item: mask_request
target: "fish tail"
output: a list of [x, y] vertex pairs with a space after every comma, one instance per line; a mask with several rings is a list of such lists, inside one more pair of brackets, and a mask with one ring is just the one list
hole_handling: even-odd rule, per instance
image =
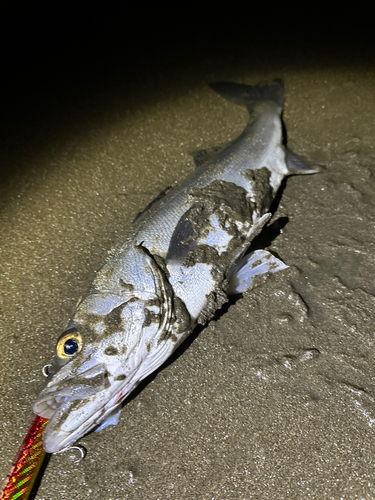
[[284, 101], [284, 84], [282, 79], [275, 79], [268, 83], [263, 83], [253, 86], [242, 84], [223, 82], [211, 83], [210, 87], [222, 97], [233, 103], [247, 107], [249, 111], [254, 107], [254, 105], [262, 101], [272, 101], [282, 108]]

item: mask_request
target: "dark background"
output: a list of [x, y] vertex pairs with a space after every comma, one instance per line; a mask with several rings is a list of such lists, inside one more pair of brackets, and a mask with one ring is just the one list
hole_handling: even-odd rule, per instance
[[2, 104], [12, 111], [31, 100], [42, 100], [50, 94], [65, 93], [79, 86], [102, 81], [114, 76], [130, 79], [131, 70], [153, 64], [172, 66], [187, 58], [198, 57], [202, 52], [215, 54], [220, 49], [226, 51], [246, 46], [252, 47], [254, 54], [268, 58], [277, 58], [282, 51], [298, 62], [313, 63], [317, 60], [344, 64], [347, 58], [354, 58], [361, 62], [365, 58], [373, 58], [373, 30], [366, 27], [371, 15], [365, 11], [357, 12], [353, 3], [351, 10], [344, 11], [342, 5], [333, 15], [331, 9], [324, 9], [318, 5], [275, 5], [267, 2], [260, 6], [255, 2], [226, 2], [222, 8], [218, 2], [153, 2], [144, 0], [135, 2], [56, 2], [16, 3], [2, 5], [0, 25], [2, 71], [1, 83], [3, 87]]
[[[58, 127], [56, 116], [61, 116], [61, 126], [65, 128], [93, 113], [103, 112], [103, 108], [123, 95], [133, 92], [150, 73], [160, 72], [162, 82], [168, 81], [168, 75], [190, 65], [204, 65], [225, 55], [227, 61], [239, 51], [249, 51], [249, 65], [270, 64], [281, 59], [293, 65], [374, 65], [373, 30], [365, 27], [370, 13], [339, 9], [332, 15], [331, 10], [325, 10], [317, 5], [277, 5], [266, 3], [261, 6], [253, 2], [228, 2], [221, 8], [217, 2], [153, 2], [144, 0], [135, 2], [64, 2], [10, 3], [2, 5], [0, 20], [1, 74], [0, 151], [25, 149], [39, 141], [38, 130]], [[8, 161], [1, 161], [0, 174], [3, 180], [15, 171], [6, 167]], [[97, 94], [106, 95], [108, 99], [96, 99]]]

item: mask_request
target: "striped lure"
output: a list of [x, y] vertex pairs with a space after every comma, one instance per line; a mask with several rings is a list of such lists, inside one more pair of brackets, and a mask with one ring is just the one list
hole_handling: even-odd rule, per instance
[[43, 432], [49, 420], [37, 416], [34, 420], [16, 456], [9, 473], [5, 480], [1, 494], [0, 500], [31, 500], [34, 496], [40, 481], [41, 476], [48, 462], [50, 455], [44, 451], [42, 441]]

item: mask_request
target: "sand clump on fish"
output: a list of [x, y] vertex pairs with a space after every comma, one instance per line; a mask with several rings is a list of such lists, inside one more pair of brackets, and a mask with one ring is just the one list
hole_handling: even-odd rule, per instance
[[180, 186], [161, 193], [136, 219], [131, 230], [111, 253], [109, 259], [98, 272], [88, 292], [79, 303], [66, 329], [59, 338], [46, 383], [34, 405], [34, 413], [50, 420], [44, 433], [44, 448], [49, 454], [64, 451], [89, 432], [117, 423], [124, 400], [141, 381], [159, 367], [186, 338], [197, 324], [205, 324], [228, 299], [228, 295], [251, 289], [257, 277], [282, 270], [288, 266], [268, 251], [262, 250], [246, 253], [252, 241], [270, 219], [270, 207], [285, 177], [297, 173], [315, 173], [317, 169], [306, 164], [283, 145], [281, 113], [283, 108], [284, 90], [282, 81], [276, 80], [270, 83], [253, 86], [231, 83], [221, 83], [210, 85], [216, 92], [233, 103], [246, 107], [251, 119], [242, 134], [226, 148], [214, 151], [211, 155], [200, 155], [198, 167]]

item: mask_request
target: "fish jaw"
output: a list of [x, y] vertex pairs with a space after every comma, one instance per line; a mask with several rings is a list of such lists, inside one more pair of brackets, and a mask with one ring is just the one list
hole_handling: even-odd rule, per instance
[[76, 367], [74, 362], [69, 363], [62, 367], [52, 378], [38, 396], [33, 408], [35, 414], [44, 418], [48, 418], [49, 422], [44, 433], [43, 442], [45, 450], [50, 453], [58, 453], [71, 445], [99, 424], [113, 409], [120, 401], [118, 394], [127, 394], [131, 385], [131, 379], [136, 370], [128, 374], [127, 379], [116, 380], [117, 373], [111, 366], [98, 362], [95, 358], [85, 362], [88, 369], [81, 371]]
[[[51, 453], [59, 453], [66, 449], [103, 422], [108, 415], [114, 411], [122, 402], [125, 397], [134, 389], [137, 384], [127, 380], [128, 381], [114, 382], [109, 388], [100, 390], [85, 397], [79, 396], [78, 390], [74, 396], [65, 396], [58, 392], [52, 401], [52, 393], [47, 397], [43, 390], [40, 399], [35, 403], [33, 409], [35, 414], [42, 417], [49, 415], [49, 422], [44, 432], [43, 439], [43, 445], [46, 452]], [[49, 402], [54, 401], [54, 403], [48, 405], [47, 401]]]
[[45, 450], [49, 453], [59, 453], [72, 445], [84, 435], [98, 425], [105, 413], [105, 408], [101, 405], [98, 411], [98, 394], [88, 398], [65, 403], [54, 413], [45, 430], [43, 438], [43, 445]]

